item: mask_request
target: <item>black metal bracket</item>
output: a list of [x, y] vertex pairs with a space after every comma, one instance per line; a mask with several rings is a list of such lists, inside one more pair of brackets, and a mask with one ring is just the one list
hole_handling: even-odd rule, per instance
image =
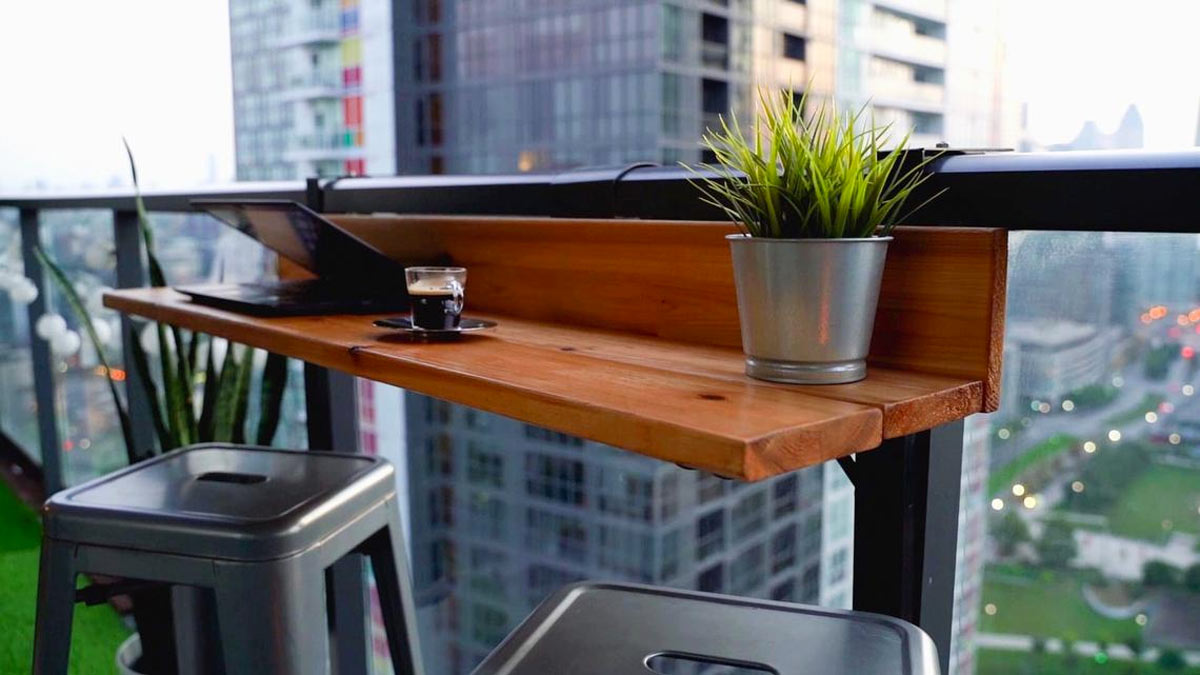
[[963, 424], [961, 420], [927, 431], [884, 441], [878, 449], [837, 460], [855, 487], [853, 608], [898, 617], [923, 628], [937, 644], [943, 673], [949, 672], [949, 650], [953, 624], [953, 606], [963, 442]]

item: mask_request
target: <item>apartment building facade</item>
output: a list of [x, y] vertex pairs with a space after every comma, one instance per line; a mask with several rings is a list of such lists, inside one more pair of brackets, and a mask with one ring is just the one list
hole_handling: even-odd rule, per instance
[[947, 0], [662, 0], [580, 0], [568, 3], [536, 0], [230, 0], [238, 177], [244, 181], [322, 176], [552, 171], [644, 161], [670, 164], [704, 159], [697, 140], [722, 115], [752, 113], [757, 85], [808, 91], [813, 97], [834, 97], [848, 107], [871, 103], [879, 120], [896, 122], [897, 132], [912, 127], [914, 145], [931, 146], [946, 139], [955, 144], [994, 145], [1005, 140], [1002, 58], [995, 30], [994, 4]]

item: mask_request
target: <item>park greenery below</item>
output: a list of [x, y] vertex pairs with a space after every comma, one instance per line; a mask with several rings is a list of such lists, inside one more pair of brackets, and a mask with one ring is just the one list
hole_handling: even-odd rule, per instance
[[1089, 607], [1081, 592], [1085, 573], [1075, 570], [1051, 571], [1016, 565], [988, 565], [984, 573], [983, 603], [996, 605], [995, 615], [982, 614], [980, 628], [981, 632], [1037, 636], [1044, 638], [1068, 638], [1079, 640], [1124, 643], [1140, 635], [1141, 629], [1133, 619], [1117, 620], [1099, 615]]
[[1060, 455], [1075, 446], [1079, 442], [1077, 438], [1068, 434], [1059, 433], [1052, 436], [1046, 440], [1032, 447], [1006, 464], [991, 471], [988, 480], [988, 494], [992, 495], [1007, 491], [1016, 479], [1031, 469]]
[[1163, 401], [1165, 397], [1161, 394], [1157, 393], [1146, 393], [1143, 397], [1135, 406], [1106, 418], [1105, 423], [1114, 427], [1121, 427], [1132, 422], [1143, 419], [1147, 412], [1156, 411], [1158, 407]]
[[1196, 673], [1195, 669], [1186, 671], [1167, 669], [1155, 663], [1144, 662], [1136, 665], [1129, 662], [1112, 660], [1102, 663], [1089, 656], [1077, 655], [1071, 663], [1064, 654], [980, 649], [977, 654], [976, 675], [1125, 675], [1130, 672], [1139, 675], [1179, 675], [1183, 673]]
[[1181, 467], [1151, 464], [1142, 468], [1124, 488], [1117, 499], [1107, 511], [1109, 529], [1116, 535], [1151, 541], [1160, 541], [1173, 532], [1200, 534], [1200, 475], [1200, 471]]

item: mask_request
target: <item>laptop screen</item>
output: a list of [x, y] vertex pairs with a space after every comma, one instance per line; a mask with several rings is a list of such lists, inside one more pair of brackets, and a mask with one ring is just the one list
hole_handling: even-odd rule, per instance
[[347, 280], [374, 280], [380, 274], [394, 274], [403, 267], [365, 242], [300, 204], [286, 201], [252, 201], [236, 202], [209, 200], [192, 200], [192, 204], [232, 227], [255, 239], [273, 251], [323, 278]]

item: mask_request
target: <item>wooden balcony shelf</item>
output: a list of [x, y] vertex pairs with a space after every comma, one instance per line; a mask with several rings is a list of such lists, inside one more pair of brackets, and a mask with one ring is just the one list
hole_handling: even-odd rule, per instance
[[[1005, 233], [991, 230], [910, 229], [899, 234], [889, 258], [868, 379], [849, 385], [799, 386], [761, 382], [744, 376], [722, 225], [448, 218], [345, 217], [338, 219], [383, 248], [411, 247], [415, 241], [470, 268], [467, 315], [497, 321], [498, 327], [448, 343], [418, 343], [371, 323], [379, 317], [359, 315], [259, 318], [195, 304], [171, 289], [129, 289], [107, 293], [104, 304], [119, 311], [222, 337], [331, 368], [730, 477], [757, 480], [876, 447], [884, 440], [926, 429], [997, 406], [1003, 309]], [[629, 307], [647, 306], [644, 316]], [[514, 284], [530, 292], [513, 294]], [[660, 262], [647, 267], [646, 255]]]

